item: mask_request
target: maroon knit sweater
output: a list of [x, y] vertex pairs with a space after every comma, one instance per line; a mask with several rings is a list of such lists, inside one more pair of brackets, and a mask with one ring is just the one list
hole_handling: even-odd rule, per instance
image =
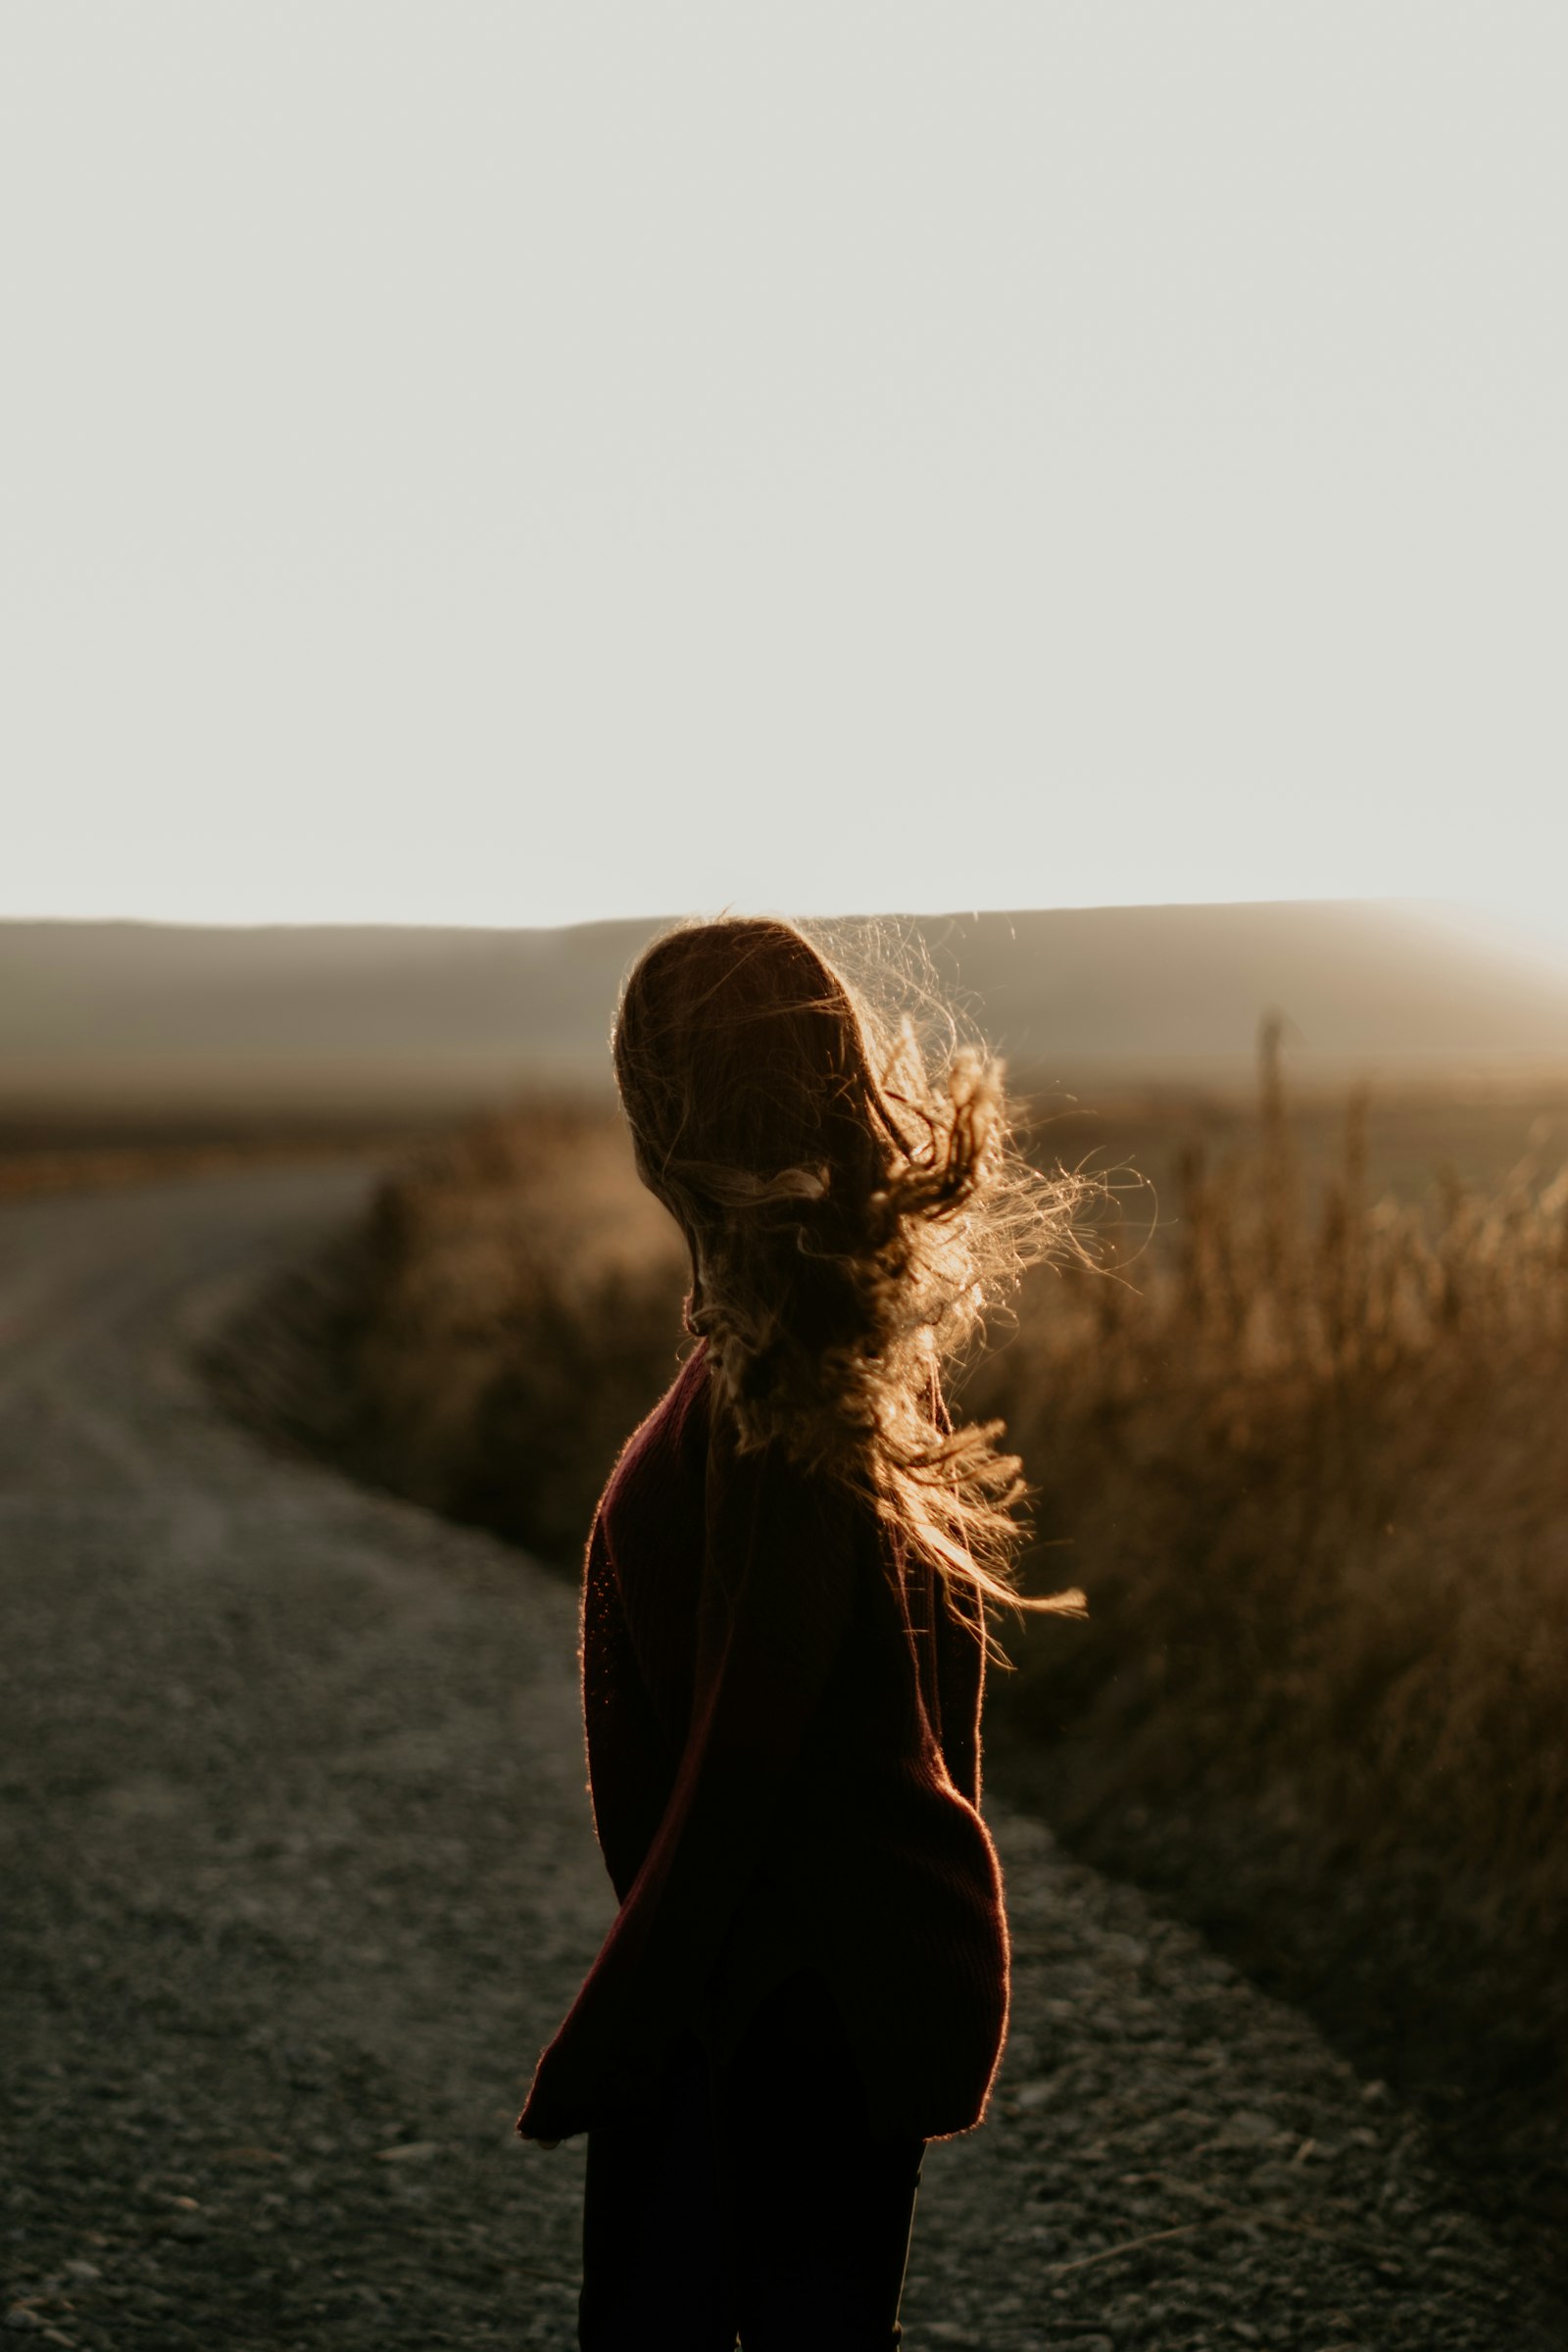
[[612, 2119], [653, 2082], [676, 2036], [687, 2029], [722, 2056], [764, 1991], [795, 1968], [813, 1967], [830, 1984], [866, 2090], [873, 2132], [938, 2138], [971, 2129], [983, 2115], [1005, 2030], [1009, 1953], [997, 1856], [978, 1813], [983, 1651], [931, 1569], [889, 1541], [868, 1505], [788, 1464], [777, 1447], [738, 1454], [727, 1415], [715, 1409], [702, 1347], [623, 1451], [596, 1515], [584, 1576], [581, 1659], [589, 1782], [599, 1840], [621, 1908], [569, 2013], [540, 2059], [517, 2131], [529, 2138], [564, 2138]]

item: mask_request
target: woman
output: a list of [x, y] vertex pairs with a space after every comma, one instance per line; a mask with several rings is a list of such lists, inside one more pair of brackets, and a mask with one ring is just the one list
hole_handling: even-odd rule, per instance
[[1009, 1153], [996, 1064], [962, 1054], [935, 1084], [906, 1022], [893, 1035], [798, 929], [776, 920], [731, 920], [677, 929], [648, 950], [626, 983], [614, 1032], [615, 1070], [642, 1178], [679, 1222], [692, 1259], [687, 1324], [700, 1343], [618, 1460], [588, 1544], [582, 1623], [583, 1700], [595, 1827], [621, 1908], [572, 2009], [540, 2060], [517, 2131], [545, 2145], [587, 2132], [581, 2345], [716, 2351], [892, 2346], [923, 2145], [981, 2120], [1006, 2030], [1008, 1951], [998, 1859], [977, 1809], [986, 1602], [1071, 1608], [1080, 1596], [1019, 1604], [1007, 1578], [1018, 1464], [997, 1450], [998, 1427], [950, 1427], [937, 1373], [1036, 1238], [1064, 1228], [1070, 1187], [1046, 1188]]

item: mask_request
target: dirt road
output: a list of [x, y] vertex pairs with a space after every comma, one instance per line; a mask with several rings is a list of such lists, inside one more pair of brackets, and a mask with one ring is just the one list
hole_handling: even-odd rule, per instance
[[[269, 1454], [216, 1415], [191, 1365], [191, 1347], [257, 1278], [353, 1208], [366, 1173], [316, 1166], [15, 1205], [0, 1211], [0, 1850], [3, 1869], [3, 2318], [22, 2342], [222, 2350], [572, 2344], [582, 2149], [524, 2149], [510, 2130], [535, 2052], [564, 2010], [612, 1908], [587, 1817], [574, 1685], [574, 1594], [501, 1544]], [[1060, 1860], [1038, 1825], [998, 1816], [1018, 1950], [1015, 2025], [995, 2115], [984, 2131], [928, 2152], [906, 2310], [908, 2344], [1089, 2352], [1231, 2346], [1556, 2350], [1568, 2332], [1429, 2162], [1418, 2122], [1137, 1897]]]

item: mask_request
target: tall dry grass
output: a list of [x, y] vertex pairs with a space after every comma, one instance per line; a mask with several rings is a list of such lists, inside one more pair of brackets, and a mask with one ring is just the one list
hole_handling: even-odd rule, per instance
[[[1253, 1965], [1463, 2118], [1535, 2116], [1568, 2050], [1568, 1172], [1524, 1161], [1489, 1192], [1440, 1178], [1424, 1198], [1380, 1196], [1367, 1182], [1366, 1099], [1348, 1100], [1336, 1162], [1302, 1159], [1271, 1028], [1264, 1033], [1256, 1112], [1223, 1154], [1192, 1142], [1152, 1223], [1148, 1191], [1112, 1183], [1097, 1232], [1102, 1265], [1035, 1273], [1008, 1332], [967, 1378], [967, 1406], [1004, 1416], [1035, 1487], [1031, 1582], [1087, 1589], [1091, 1619], [1001, 1629], [1018, 1668], [993, 1685], [993, 1756], [1086, 1851], [1166, 1892]], [[672, 1375], [684, 1268], [671, 1226], [639, 1187], [613, 1117], [539, 1106], [480, 1125], [393, 1177], [363, 1231], [230, 1339], [221, 1377], [295, 1435], [432, 1506], [492, 1524], [571, 1568], [615, 1447]]]
[[228, 1328], [211, 1351], [208, 1368], [227, 1402], [270, 1431], [445, 1514], [490, 1526], [555, 1562], [576, 1564], [597, 1496], [621, 1443], [671, 1378], [677, 1360], [685, 1261], [672, 1224], [637, 1182], [623, 1126], [606, 1110], [541, 1101], [510, 1116], [488, 1116], [412, 1157], [378, 1189], [366, 1221], [290, 1273]]
[[1041, 1582], [1080, 1581], [1090, 1592], [1091, 1622], [1023, 1632], [997, 1713], [1010, 1755], [1067, 1831], [1102, 1860], [1160, 1886], [1293, 1991], [1312, 1980], [1338, 2021], [1467, 2107], [1558, 2082], [1568, 2038], [1568, 1850], [1560, 1834], [1568, 1778], [1568, 1173], [1522, 1160], [1489, 1196], [1441, 1178], [1424, 1200], [1371, 1197], [1365, 1181], [1366, 1100], [1347, 1103], [1340, 1164], [1309, 1174], [1296, 1153], [1273, 1030], [1264, 1035], [1256, 1142], [1216, 1166], [1192, 1149], [1152, 1248], [1111, 1225], [1099, 1277], [1071, 1267], [1035, 1289], [1011, 1340], [969, 1386], [972, 1406], [1004, 1411], [1035, 1482]]

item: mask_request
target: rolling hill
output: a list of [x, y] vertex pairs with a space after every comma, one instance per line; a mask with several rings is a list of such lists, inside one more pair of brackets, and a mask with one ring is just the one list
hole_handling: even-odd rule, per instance
[[[375, 926], [218, 928], [129, 922], [0, 921], [0, 1104], [177, 1105], [216, 1100], [241, 1104], [466, 1107], [534, 1082], [595, 1089], [608, 1083], [607, 1032], [621, 974], [658, 922], [508, 931]], [[1273, 1008], [1285, 1015], [1298, 1078], [1568, 1069], [1568, 976], [1518, 945], [1406, 906], [1354, 902], [1080, 909], [927, 917], [917, 923], [940, 974], [1022, 1072], [1045, 1080], [1096, 1070], [1180, 1083], [1240, 1077], [1250, 1060], [1259, 1018]]]

